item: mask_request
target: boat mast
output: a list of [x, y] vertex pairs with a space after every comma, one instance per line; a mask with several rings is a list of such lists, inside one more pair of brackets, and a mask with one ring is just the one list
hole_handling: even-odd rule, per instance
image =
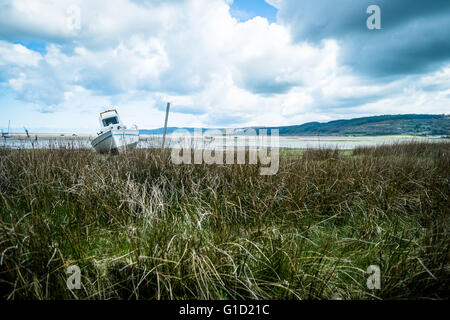
[[164, 127], [163, 134], [162, 149], [164, 149], [165, 143], [165, 141], [167, 129], [168, 116], [170, 107], [170, 102], [167, 103], [166, 111]]

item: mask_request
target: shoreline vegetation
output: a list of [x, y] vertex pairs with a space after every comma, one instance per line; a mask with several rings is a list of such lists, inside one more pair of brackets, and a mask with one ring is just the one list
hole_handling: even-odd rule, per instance
[[[385, 115], [336, 120], [327, 122], [310, 122], [298, 125], [271, 127], [260, 127], [240, 128], [228, 129], [235, 134], [243, 134], [249, 130], [268, 129], [266, 130], [279, 129], [279, 136], [315, 136], [319, 135], [326, 136], [369, 137], [380, 136], [405, 135], [410, 135], [419, 137], [432, 136], [450, 136], [450, 115], [418, 114], [399, 114], [397, 115]], [[141, 134], [162, 134], [163, 128], [156, 129], [146, 129], [140, 130]], [[170, 127], [166, 129], [169, 134], [179, 129], [183, 129], [191, 133], [195, 130], [201, 130], [198, 128], [186, 128]], [[205, 131], [210, 129], [203, 128], [201, 131]]]
[[[170, 162], [170, 150], [140, 149], [117, 155], [99, 155], [89, 149], [60, 148], [33, 150], [0, 148], [0, 297], [7, 299], [448, 299], [450, 283], [450, 214], [450, 142], [409, 142], [342, 150], [321, 148], [281, 152], [279, 172], [272, 176], [259, 176], [260, 165], [176, 165]], [[367, 268], [372, 265], [380, 266], [382, 288], [373, 291], [367, 288]], [[67, 267], [78, 265], [81, 272], [81, 290], [67, 289]]]

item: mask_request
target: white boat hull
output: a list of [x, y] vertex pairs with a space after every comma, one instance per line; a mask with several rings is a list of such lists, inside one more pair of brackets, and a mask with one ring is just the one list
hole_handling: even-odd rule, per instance
[[91, 143], [91, 144], [96, 151], [100, 153], [117, 153], [136, 148], [136, 146], [139, 140], [139, 130], [116, 130], [114, 129], [103, 133], [96, 137]]

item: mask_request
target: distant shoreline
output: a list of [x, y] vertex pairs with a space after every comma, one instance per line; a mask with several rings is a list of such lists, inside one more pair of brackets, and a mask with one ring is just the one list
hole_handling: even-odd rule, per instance
[[[35, 139], [36, 137], [39, 139], [66, 139], [70, 140], [79, 139], [86, 139], [98, 137], [96, 134], [92, 134], [52, 133], [29, 133], [29, 137], [24, 133], [10, 133], [8, 139]], [[426, 138], [433, 139], [450, 139], [450, 136], [440, 135], [418, 135], [402, 134], [394, 135], [396, 134], [376, 135], [331, 135], [325, 134], [319, 136], [321, 139], [326, 138], [331, 138], [335, 139], [340, 138], [375, 138], [379, 137], [388, 138], [417, 138], [422, 139]], [[306, 138], [312, 138], [317, 139], [318, 135], [280, 135], [280, 138], [287, 139]], [[140, 137], [145, 138], [158, 137], [162, 137], [162, 134], [142, 134], [141, 132]], [[243, 137], [247, 135], [245, 135], [237, 135]]]

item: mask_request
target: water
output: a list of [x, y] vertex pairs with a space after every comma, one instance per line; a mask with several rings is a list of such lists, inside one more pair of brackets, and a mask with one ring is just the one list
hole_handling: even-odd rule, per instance
[[[415, 141], [418, 142], [434, 142], [445, 141], [445, 139], [436, 137], [389, 136], [357, 137], [319, 136], [279, 136], [279, 147], [293, 149], [320, 148], [324, 148], [353, 149], [360, 146], [374, 146], [384, 144], [390, 144]], [[258, 146], [271, 147], [270, 137], [263, 139], [254, 136], [250, 137], [239, 136], [235, 137], [219, 137], [211, 139], [205, 139], [201, 137], [170, 137], [166, 139], [166, 144], [169, 148], [182, 146], [194, 149], [211, 149], [224, 150], [227, 146], [248, 147], [254, 147]], [[141, 148], [152, 147], [160, 147], [162, 142], [162, 136], [143, 137], [137, 146]]]
[[[436, 142], [443, 141], [446, 139], [435, 137], [388, 136], [359, 137], [315, 136], [279, 136], [279, 148], [303, 149], [310, 148], [326, 148], [353, 149], [359, 146], [374, 146], [384, 144], [391, 144], [401, 142], [417, 141], [426, 142]], [[215, 149], [222, 150], [228, 145], [234, 145], [240, 147], [253, 147], [260, 146], [270, 147], [270, 139], [262, 140], [257, 137], [246, 137], [242, 136], [234, 137], [215, 137], [206, 139], [201, 137], [179, 137], [167, 136], [165, 145], [169, 148], [173, 147], [188, 146], [194, 149]], [[94, 136], [76, 137], [68, 137], [48, 136], [35, 138], [35, 137], [30, 138], [13, 136], [12, 138], [0, 139], [0, 147], [5, 147], [15, 149], [37, 149], [60, 148], [91, 148], [91, 142]], [[159, 135], [148, 136], [150, 135], [141, 136], [141, 138], [137, 148], [159, 148], [162, 143], [162, 137]]]

